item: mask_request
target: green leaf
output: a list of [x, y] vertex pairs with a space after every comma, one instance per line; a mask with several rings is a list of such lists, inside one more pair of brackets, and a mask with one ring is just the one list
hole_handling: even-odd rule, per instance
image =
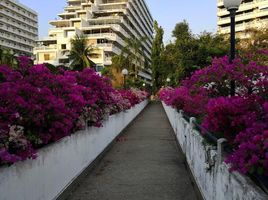
[[263, 167], [258, 167], [257, 170], [257, 172], [259, 175], [263, 175], [264, 174], [264, 170]]

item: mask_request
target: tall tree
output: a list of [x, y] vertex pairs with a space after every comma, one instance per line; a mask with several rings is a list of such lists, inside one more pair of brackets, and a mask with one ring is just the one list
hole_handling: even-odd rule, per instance
[[192, 36], [191, 29], [190, 31], [189, 25], [186, 20], [183, 20], [183, 22], [177, 23], [175, 26], [174, 30], [172, 32], [172, 36], [176, 39], [176, 43], [178, 41], [182, 41], [190, 39]]
[[178, 85], [179, 81], [181, 80], [184, 75], [184, 69], [183, 69], [178, 61], [178, 53], [175, 44], [171, 43], [167, 45], [166, 45], [163, 51], [161, 56], [162, 66], [161, 76], [160, 81], [161, 79], [161, 85], [165, 85], [166, 83], [166, 79], [169, 78], [170, 78], [171, 82], [169, 84], [170, 86], [174, 86]]
[[69, 56], [68, 56], [70, 60], [70, 65], [73, 70], [82, 70], [85, 68], [89, 67], [93, 67], [93, 63], [90, 59], [90, 55], [94, 54], [93, 53], [93, 49], [92, 46], [88, 46], [87, 43], [87, 41], [84, 35], [77, 35], [72, 39], [71, 40], [71, 50]]
[[173, 36], [175, 39], [174, 48], [174, 59], [180, 69], [176, 71], [182, 73], [182, 74], [176, 76], [183, 78], [191, 75], [192, 72], [196, 70], [204, 67], [210, 64], [213, 57], [217, 57], [225, 55], [228, 51], [228, 44], [224, 38], [224, 37], [206, 32], [204, 32], [199, 35], [194, 35], [192, 34], [188, 24], [185, 20], [182, 22], [178, 23], [173, 31]]
[[243, 39], [240, 39], [238, 43], [238, 49], [239, 53], [244, 59], [248, 59], [256, 61], [260, 64], [263, 65], [268, 65], [268, 28], [257, 29], [253, 28], [250, 28], [245, 31], [245, 36], [247, 36]]
[[189, 27], [189, 25], [185, 20], [177, 24], [174, 29], [173, 32], [174, 41], [169, 43], [164, 48], [162, 41], [163, 32], [157, 24], [155, 24], [155, 37], [152, 50], [152, 62], [153, 76], [155, 81], [154, 84], [154, 88], [157, 89], [163, 85], [167, 85], [167, 78], [171, 79], [169, 85], [174, 86], [179, 84], [180, 80], [186, 78], [184, 77], [190, 76], [192, 72], [196, 70], [204, 67], [210, 65], [212, 58], [221, 56], [226, 55], [229, 49], [226, 40], [223, 36], [217, 35], [212, 34], [207, 32], [204, 32], [199, 35], [193, 35]]
[[172, 33], [172, 35], [175, 39], [174, 48], [174, 57], [175, 61], [180, 69], [179, 72], [184, 74], [177, 74], [177, 77], [182, 77], [190, 75], [190, 73], [196, 69], [196, 66], [194, 62], [195, 61], [196, 53], [198, 48], [198, 44], [196, 40], [192, 34], [188, 24], [185, 19], [183, 22], [177, 23]]
[[139, 39], [133, 38], [126, 38], [125, 41], [126, 46], [122, 49], [121, 54], [117, 55], [115, 55], [112, 59], [113, 62], [112, 67], [120, 71], [124, 68], [126, 68], [135, 74], [141, 69], [145, 67], [145, 58], [143, 46], [142, 44], [147, 40], [147, 37], [143, 37]]
[[164, 31], [162, 27], [158, 25], [157, 21], [155, 21], [154, 24], [154, 28], [155, 34], [152, 46], [152, 53], [151, 58], [152, 62], [153, 82], [153, 89], [155, 93], [161, 86], [161, 81], [162, 83], [160, 76], [161, 78], [162, 64], [161, 55], [164, 47], [163, 43], [163, 39]]
[[147, 37], [142, 37], [138, 39], [137, 38], [131, 39], [133, 38], [126, 38], [125, 43], [126, 41], [126, 46], [124, 47], [122, 51], [121, 56], [123, 56], [126, 58], [127, 62], [126, 62], [131, 73], [132, 72], [135, 76], [136, 79], [138, 74], [138, 73], [141, 69], [145, 67], [145, 61], [146, 59], [144, 53], [143, 44], [147, 39]]
[[229, 49], [229, 44], [227, 39], [222, 35], [213, 34], [206, 31], [197, 36], [198, 49], [195, 61], [195, 65], [197, 65], [201, 68], [205, 67], [211, 64], [211, 62], [214, 57], [219, 57], [223, 56], [227, 54]]
[[138, 77], [138, 75], [139, 71], [146, 67], [146, 57], [144, 53], [143, 43], [147, 40], [147, 37], [142, 37], [138, 39], [136, 38], [126, 38], [125, 41], [125, 46], [122, 50], [120, 54], [118, 55], [113, 56], [112, 60], [112, 64], [109, 70], [105, 70], [105, 73], [110, 75], [111, 78], [114, 79], [114, 84], [116, 85], [120, 85], [121, 80], [120, 79], [121, 72], [124, 68], [128, 69], [129, 73], [129, 77], [128, 80], [135, 85], [135, 82], [139, 82]]

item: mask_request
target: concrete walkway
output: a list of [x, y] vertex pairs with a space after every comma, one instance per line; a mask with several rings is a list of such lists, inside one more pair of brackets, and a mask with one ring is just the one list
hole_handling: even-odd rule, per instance
[[198, 199], [194, 190], [188, 172], [185, 167], [182, 154], [178, 149], [173, 135], [173, 131], [169, 123], [161, 104], [159, 103], [151, 103], [146, 108], [128, 128], [124, 132], [117, 142], [105, 156], [99, 165], [82, 181], [80, 185], [72, 194], [68, 200], [193, 200]]

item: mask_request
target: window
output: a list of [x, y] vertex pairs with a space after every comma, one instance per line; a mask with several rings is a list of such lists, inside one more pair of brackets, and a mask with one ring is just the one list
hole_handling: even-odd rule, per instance
[[106, 39], [97, 39], [97, 43], [100, 44], [104, 43], [108, 43], [110, 42]]
[[103, 66], [98, 66], [97, 64], [96, 69], [97, 72], [101, 72], [103, 70]]
[[96, 58], [94, 59], [100, 58], [100, 55], [96, 53], [92, 53], [91, 55], [90, 53], [90, 58], [94, 58], [92, 59]]
[[61, 49], [66, 49], [66, 47], [67, 49], [66, 44], [61, 44]]
[[44, 59], [45, 61], [50, 60], [50, 55], [48, 54], [44, 54]]

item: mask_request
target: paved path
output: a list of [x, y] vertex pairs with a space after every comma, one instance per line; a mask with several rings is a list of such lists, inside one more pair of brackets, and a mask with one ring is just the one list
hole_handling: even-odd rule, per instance
[[106, 155], [98, 166], [94, 169], [92, 173], [85, 178], [69, 198], [69, 200], [193, 200], [197, 199], [188, 173], [183, 162], [182, 154], [178, 149], [173, 135], [173, 131], [169, 123], [161, 104], [159, 103], [151, 103], [124, 132], [122, 136]]

